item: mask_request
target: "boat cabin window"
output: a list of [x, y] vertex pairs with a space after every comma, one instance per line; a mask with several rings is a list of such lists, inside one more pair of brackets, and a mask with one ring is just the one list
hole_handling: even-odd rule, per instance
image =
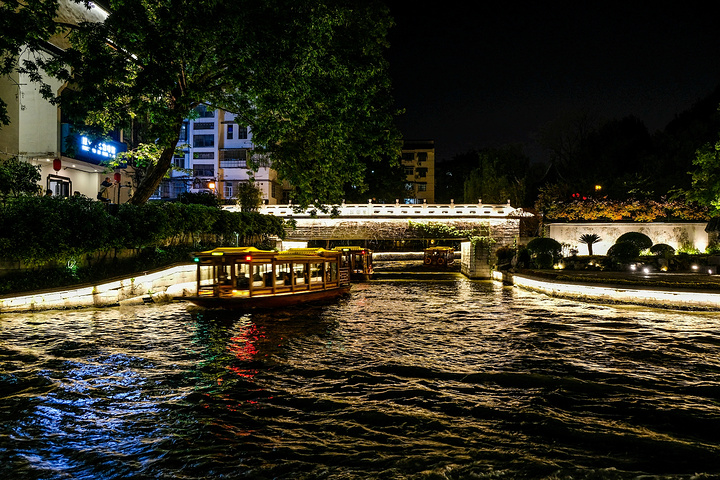
[[338, 280], [338, 264], [333, 262], [328, 265], [328, 282], [337, 282]]
[[215, 277], [216, 279], [215, 273], [216, 267], [213, 265], [201, 265], [199, 270], [200, 272], [200, 281], [199, 286], [211, 286], [215, 284]]
[[235, 276], [236, 288], [240, 290], [245, 290], [249, 289], [250, 275], [250, 266], [243, 261], [243, 263], [235, 263]]
[[311, 275], [310, 279], [310, 283], [323, 283], [324, 267], [324, 263], [313, 263], [309, 265], [311, 266], [310, 271]]
[[299, 285], [308, 283], [309, 276], [308, 269], [308, 265], [304, 264], [295, 264], [293, 268], [294, 268], [296, 283]]
[[253, 276], [252, 274], [253, 287], [272, 287], [272, 264], [259, 264], [257, 265], [253, 265]]
[[276, 265], [275, 273], [276, 275], [276, 286], [288, 286], [292, 285], [291, 278], [292, 272], [290, 263], [280, 263]]

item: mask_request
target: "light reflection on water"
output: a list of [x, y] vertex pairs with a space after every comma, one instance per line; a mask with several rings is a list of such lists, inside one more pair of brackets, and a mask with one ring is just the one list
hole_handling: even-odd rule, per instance
[[487, 282], [470, 281], [459, 275], [441, 281], [420, 279], [377, 281], [355, 285], [350, 296], [332, 304], [258, 314], [210, 312], [179, 304], [0, 316], [0, 472], [14, 478], [420, 478], [424, 479], [519, 478], [716, 478], [720, 473], [720, 315], [665, 311], [631, 307], [610, 307], [553, 299]]

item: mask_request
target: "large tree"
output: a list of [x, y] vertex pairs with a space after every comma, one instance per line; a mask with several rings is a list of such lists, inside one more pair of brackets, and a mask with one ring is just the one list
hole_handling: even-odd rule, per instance
[[143, 204], [156, 189], [171, 165], [184, 119], [201, 103], [235, 113], [240, 122], [251, 127], [258, 152], [269, 154], [274, 169], [294, 186], [295, 202], [304, 205], [315, 202], [334, 203], [341, 199], [345, 182], [362, 184], [365, 161], [380, 161], [383, 155], [398, 155], [399, 148], [386, 63], [383, 56], [388, 28], [393, 24], [386, 7], [375, 0], [235, 0], [109, 0], [110, 16], [103, 22], [85, 22], [70, 31], [71, 46], [49, 61], [38, 60], [35, 66], [70, 85], [58, 96], [46, 88], [45, 95], [52, 96], [69, 118], [106, 131], [120, 127], [133, 128], [133, 138], [160, 146], [160, 156], [147, 170], [131, 201]]
[[692, 185], [690, 189], [683, 192], [687, 200], [696, 202], [701, 205], [709, 207], [712, 216], [716, 216], [720, 215], [720, 141], [713, 143], [707, 143], [698, 149], [692, 164], [697, 168], [691, 172], [692, 178]]
[[504, 203], [508, 200], [515, 207], [523, 206], [525, 202], [526, 177], [530, 162], [528, 157], [523, 153], [521, 147], [517, 145], [507, 145], [499, 148], [488, 148], [476, 153], [478, 160], [477, 167], [468, 174], [464, 182], [464, 196], [466, 202], [473, 203], [481, 199], [486, 203]]

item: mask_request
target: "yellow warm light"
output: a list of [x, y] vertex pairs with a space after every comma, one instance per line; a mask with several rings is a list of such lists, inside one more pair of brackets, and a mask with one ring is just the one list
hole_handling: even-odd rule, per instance
[[688, 291], [643, 290], [639, 289], [618, 288], [554, 282], [548, 282], [513, 274], [513, 284], [524, 289], [544, 293], [552, 296], [596, 301], [600, 302], [636, 304], [650, 304], [660, 306], [674, 306], [681, 305], [686, 307], [695, 308], [717, 310], [720, 303], [720, 293], [707, 293]]

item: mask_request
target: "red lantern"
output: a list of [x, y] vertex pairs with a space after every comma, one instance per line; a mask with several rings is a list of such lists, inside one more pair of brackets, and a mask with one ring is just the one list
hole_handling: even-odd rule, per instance
[[119, 172], [115, 172], [117, 173], [114, 173], [114, 180], [119, 183], [121, 179], [121, 174]]
[[55, 158], [53, 161], [53, 168], [57, 173], [61, 168], [61, 161], [59, 158]]

